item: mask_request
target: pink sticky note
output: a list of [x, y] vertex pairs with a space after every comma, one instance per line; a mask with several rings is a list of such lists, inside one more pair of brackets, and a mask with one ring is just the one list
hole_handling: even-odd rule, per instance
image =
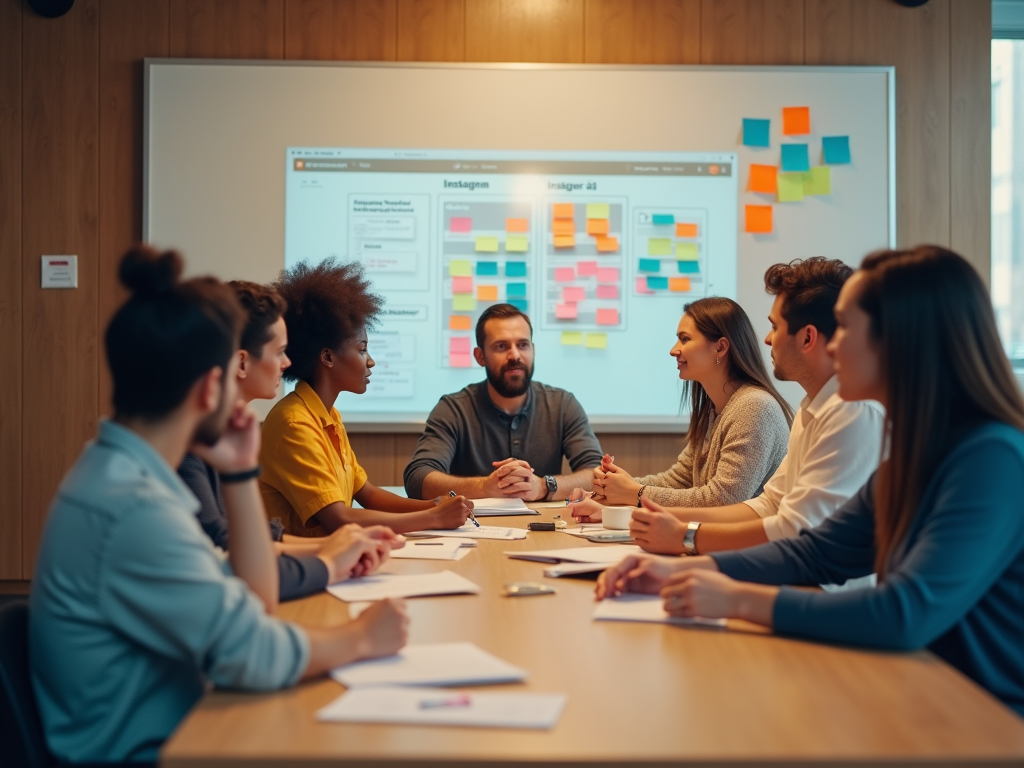
[[453, 293], [473, 293], [473, 279], [470, 277], [454, 277], [452, 280]]
[[611, 308], [609, 309], [598, 309], [596, 315], [597, 315], [596, 320], [597, 325], [618, 325], [619, 321], [619, 314], [618, 309]]
[[596, 289], [596, 297], [599, 299], [619, 299], [619, 289], [617, 285], [598, 285]]
[[471, 354], [458, 354], [450, 353], [449, 358], [449, 365], [454, 368], [469, 368], [473, 366], [473, 359]]
[[585, 300], [585, 290], [581, 287], [565, 287], [563, 290], [563, 301], [568, 302], [579, 302]]
[[471, 232], [472, 228], [472, 219], [469, 217], [452, 217], [450, 220], [450, 232], [465, 233]]
[[577, 309], [577, 305], [574, 303], [566, 303], [564, 304], [556, 304], [556, 319], [570, 319], [574, 320], [578, 318]]
[[560, 267], [555, 269], [555, 282], [569, 282], [575, 279], [575, 270], [571, 267]]
[[598, 273], [597, 261], [579, 261], [576, 266], [577, 274], [581, 277], [594, 276]]
[[457, 354], [471, 354], [471, 341], [469, 337], [450, 337], [449, 350], [450, 354], [454, 355]]
[[603, 283], [617, 283], [619, 280], [619, 268], [605, 267], [597, 269], [597, 281]]
[[653, 294], [655, 291], [650, 290], [647, 285], [647, 281], [646, 277], [637, 277], [636, 282], [636, 292], [642, 294]]

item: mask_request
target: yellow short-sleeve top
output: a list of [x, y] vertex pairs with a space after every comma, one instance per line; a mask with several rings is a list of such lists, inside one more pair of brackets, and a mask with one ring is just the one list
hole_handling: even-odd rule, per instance
[[307, 383], [300, 381], [295, 389], [273, 407], [262, 426], [260, 462], [262, 469], [259, 485], [268, 518], [279, 517], [283, 522], [285, 532], [300, 536], [322, 536], [328, 533], [313, 516], [329, 504], [340, 501], [351, 507], [353, 497], [367, 481], [366, 473], [357, 461], [338, 411], [332, 407], [329, 412], [319, 397]]

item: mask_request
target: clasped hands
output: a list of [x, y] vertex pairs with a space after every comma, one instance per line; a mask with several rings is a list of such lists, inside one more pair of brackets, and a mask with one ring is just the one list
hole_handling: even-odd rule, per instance
[[402, 548], [405, 543], [404, 537], [395, 533], [389, 528], [381, 525], [364, 527], [354, 524], [346, 524], [323, 539], [316, 555], [328, 567], [328, 583], [331, 584], [351, 578], [359, 578], [373, 573], [388, 559], [392, 550]]
[[485, 487], [486, 492], [493, 497], [503, 496], [531, 501], [536, 501], [544, 499], [548, 493], [546, 484], [543, 478], [535, 474], [529, 463], [521, 459], [509, 458], [504, 460], [492, 462], [495, 469], [488, 477]]

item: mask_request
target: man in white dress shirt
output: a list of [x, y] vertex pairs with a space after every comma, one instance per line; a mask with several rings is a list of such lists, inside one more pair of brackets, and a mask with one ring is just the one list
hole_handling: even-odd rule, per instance
[[643, 509], [635, 510], [630, 530], [634, 539], [646, 551], [665, 554], [697, 554], [746, 548], [776, 540], [798, 536], [801, 530], [819, 525], [859, 490], [879, 463], [883, 424], [883, 409], [875, 402], [845, 402], [838, 396], [833, 362], [826, 348], [837, 327], [833, 310], [840, 288], [854, 271], [840, 261], [819, 257], [772, 266], [765, 275], [766, 291], [776, 296], [769, 318], [772, 327], [764, 342], [770, 346], [775, 378], [799, 383], [806, 393], [792, 427], [785, 459], [759, 496], [746, 502], [715, 508], [664, 508], [643, 499]]

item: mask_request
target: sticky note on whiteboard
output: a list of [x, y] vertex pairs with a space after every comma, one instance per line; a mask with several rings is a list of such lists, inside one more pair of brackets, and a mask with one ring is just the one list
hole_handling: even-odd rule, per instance
[[581, 346], [583, 343], [583, 333], [578, 331], [563, 331], [561, 334], [561, 344], [564, 346]]
[[752, 205], [745, 205], [745, 231], [749, 233], [771, 233], [773, 230], [773, 218], [771, 206]]
[[671, 254], [672, 242], [670, 238], [648, 238], [648, 255], [655, 256], [667, 256]]
[[470, 277], [472, 274], [472, 263], [468, 260], [453, 260], [449, 262], [449, 274], [453, 277]]
[[642, 294], [649, 294], [654, 293], [648, 287], [646, 278], [642, 276], [636, 278], [635, 289], [637, 293]]
[[676, 259], [682, 261], [697, 261], [699, 258], [699, 253], [697, 243], [682, 242], [676, 244]]
[[505, 271], [506, 277], [526, 277], [527, 273], [527, 264], [524, 262], [510, 261], [506, 263]]
[[472, 326], [472, 319], [470, 316], [462, 315], [451, 315], [449, 318], [449, 330], [471, 330]]
[[476, 265], [476, 272], [477, 276], [498, 276], [498, 263], [490, 261], [479, 261]]
[[576, 266], [577, 274], [581, 277], [597, 276], [598, 267], [596, 261], [579, 261]]
[[604, 309], [597, 309], [596, 314], [596, 321], [597, 325], [619, 325], [619, 314], [618, 309], [612, 308], [606, 308]]
[[831, 195], [831, 170], [829, 166], [816, 166], [811, 168], [810, 172], [803, 174], [803, 193], [807, 196]]
[[598, 253], [609, 253], [617, 251], [619, 248], [618, 238], [607, 236], [598, 236], [596, 239], [596, 245]]
[[467, 355], [471, 353], [471, 341], [469, 337], [458, 336], [449, 338], [449, 350], [450, 354], [465, 354]]
[[770, 147], [770, 119], [743, 118], [743, 145], [754, 147]]
[[475, 245], [475, 250], [478, 252], [497, 252], [499, 243], [497, 237], [487, 236], [480, 236], [476, 238]]
[[590, 349], [603, 349], [607, 348], [607, 333], [587, 333], [585, 340], [585, 348]]
[[526, 252], [528, 249], [528, 238], [524, 236], [509, 235], [506, 240], [505, 247], [506, 252], [517, 253]]
[[689, 292], [691, 289], [691, 280], [687, 277], [671, 277], [669, 280], [669, 290], [673, 292]]
[[778, 177], [778, 198], [779, 202], [794, 202], [803, 200], [804, 194], [804, 173], [781, 173]]
[[575, 273], [573, 267], [559, 267], [554, 269], [554, 277], [556, 282], [570, 282], [575, 279]]
[[661, 263], [659, 259], [640, 258], [639, 261], [639, 271], [656, 273], [661, 271]]
[[783, 108], [783, 135], [800, 135], [811, 133], [810, 122], [810, 111], [809, 107], [804, 106], [800, 107], [787, 107]]
[[609, 230], [609, 223], [607, 219], [587, 219], [586, 229], [587, 235], [598, 236], [604, 236], [608, 234]]
[[570, 203], [557, 203], [553, 205], [553, 219], [574, 219], [574, 204]]
[[452, 285], [453, 293], [458, 294], [471, 294], [473, 291], [473, 281], [471, 277], [456, 277], [452, 279]]
[[472, 294], [457, 294], [453, 296], [453, 311], [474, 311], [476, 308], [476, 297]]
[[597, 269], [597, 280], [601, 283], [617, 283], [619, 280], [619, 269], [615, 267], [605, 267]]
[[526, 298], [527, 294], [527, 284], [524, 282], [508, 282], [506, 285], [506, 294], [509, 299], [516, 298]]
[[528, 219], [524, 218], [506, 218], [506, 232], [511, 233], [524, 233], [528, 232]]
[[619, 289], [617, 285], [598, 285], [596, 289], [596, 298], [604, 300], [613, 300], [619, 298]]
[[610, 206], [606, 203], [588, 203], [586, 206], [586, 215], [588, 219], [608, 219], [610, 211]]
[[777, 167], [771, 165], [751, 164], [749, 170], [748, 188], [750, 192], [769, 194], [775, 194], [777, 190]]
[[452, 217], [450, 220], [450, 231], [454, 233], [469, 233], [472, 229], [472, 219], [469, 217]]
[[573, 320], [577, 319], [578, 315], [577, 305], [574, 303], [562, 303], [556, 304], [555, 313], [556, 319], [565, 320]]
[[676, 223], [676, 236], [686, 238], [694, 238], [698, 237], [698, 225], [694, 223]]
[[847, 164], [851, 162], [851, 156], [849, 142], [849, 136], [827, 136], [822, 138], [822, 145], [824, 162], [829, 165], [840, 164]]
[[576, 286], [568, 286], [563, 289], [563, 295], [562, 297], [564, 302], [579, 302], [585, 300], [585, 292], [584, 288]]
[[809, 159], [809, 152], [807, 144], [783, 144], [781, 147], [781, 170], [784, 172], [806, 172], [810, 170]]
[[554, 246], [556, 249], [561, 248], [571, 248], [575, 247], [575, 239], [574, 235], [571, 234], [567, 235], [554, 235]]
[[481, 301], [498, 301], [498, 287], [495, 285], [480, 285], [477, 289], [477, 299]]
[[453, 354], [449, 353], [449, 365], [454, 368], [471, 368], [473, 365], [473, 358], [471, 354]]

